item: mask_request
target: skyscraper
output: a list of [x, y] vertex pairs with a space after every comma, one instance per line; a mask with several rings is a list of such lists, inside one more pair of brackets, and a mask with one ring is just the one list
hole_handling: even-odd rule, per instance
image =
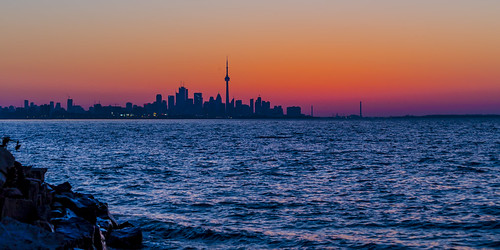
[[193, 97], [194, 101], [194, 104], [195, 114], [200, 114], [202, 113], [203, 105], [203, 100], [202, 93], [194, 93]]
[[175, 96], [171, 95], [169, 95], [168, 98], [168, 109], [169, 115], [172, 115], [174, 111], [175, 103]]
[[156, 115], [159, 115], [163, 113], [163, 106], [162, 108], [163, 101], [162, 96], [161, 94], [157, 94], [156, 97], [156, 102], [154, 104], [154, 112], [158, 114]]
[[253, 114], [254, 112], [254, 99], [250, 99], [250, 114]]
[[67, 102], [67, 111], [70, 112], [72, 111], [73, 107], [73, 99], [69, 99], [68, 97]]
[[184, 86], [180, 86], [182, 87], [179, 87], [179, 91], [180, 92], [176, 93], [176, 107], [179, 109], [183, 109], [185, 106], [187, 102], [188, 96], [188, 91]]
[[230, 77], [228, 75], [228, 58], [226, 58], [226, 74], [225, 78], [226, 86], [226, 101], [225, 106], [226, 104], [226, 111], [225, 109], [226, 116], [229, 116], [230, 111], [229, 98], [229, 85]]
[[262, 111], [261, 108], [262, 110], [262, 99], [260, 96], [256, 99], [255, 104], [255, 114], [260, 115]]

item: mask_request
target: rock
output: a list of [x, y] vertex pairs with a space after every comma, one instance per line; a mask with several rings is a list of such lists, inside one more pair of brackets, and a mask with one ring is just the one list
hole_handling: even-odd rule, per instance
[[65, 182], [63, 183], [58, 185], [54, 187], [54, 190], [59, 193], [68, 192], [70, 192], [72, 187], [69, 182]]
[[122, 248], [138, 248], [142, 246], [142, 233], [140, 229], [127, 222], [118, 225], [116, 221], [109, 211], [107, 204], [99, 201], [89, 194], [82, 194], [71, 191], [72, 187], [68, 182], [53, 186], [44, 182], [47, 168], [33, 168], [29, 166], [24, 166], [15, 160], [11, 153], [1, 146], [0, 149], [0, 249], [72, 249], [76, 248], [89, 249], [107, 249], [107, 237], [112, 246]]
[[97, 219], [96, 223], [99, 227], [104, 235], [105, 236], [107, 237], [111, 231], [112, 230], [115, 228], [116, 228], [111, 221], [112, 220], [106, 219], [102, 219], [104, 218], [97, 217]]
[[103, 233], [100, 229], [99, 227], [95, 227], [94, 236], [94, 245], [96, 249], [107, 249], [106, 240], [106, 239]]
[[58, 218], [62, 217], [66, 215], [66, 209], [62, 208], [55, 208], [50, 211], [50, 218]]
[[46, 230], [46, 231], [53, 232], [54, 232], [54, 226], [48, 222], [46, 221], [38, 220], [33, 223], [33, 225], [34, 225]]
[[31, 200], [12, 198], [5, 198], [1, 215], [2, 218], [7, 216], [22, 222], [29, 223], [34, 222], [37, 218], [37, 214], [35, 204]]
[[0, 187], [2, 187], [7, 180], [7, 176], [8, 170], [14, 167], [15, 159], [14, 157], [9, 151], [2, 147], [0, 147]]
[[97, 217], [102, 219], [109, 220], [111, 223], [113, 228], [116, 228], [118, 225], [115, 219], [111, 214], [109, 211], [108, 206], [106, 203], [103, 203], [96, 200], [97, 202], [98, 209], [97, 210]]
[[95, 224], [96, 222], [98, 203], [93, 197], [89, 195], [75, 194], [73, 198], [65, 193], [63, 194], [56, 194], [54, 198], [56, 202], [60, 202], [64, 206], [68, 208], [74, 212], [79, 216], [85, 219], [90, 222]]
[[51, 209], [49, 205], [43, 204], [42, 205], [36, 206], [36, 209], [38, 217], [41, 220], [48, 221], [50, 218]]
[[42, 199], [45, 204], [52, 204], [53, 202], [53, 198], [55, 194], [55, 192], [47, 183], [43, 183], [41, 186]]
[[31, 166], [28, 172], [27, 170], [27, 177], [36, 179], [40, 180], [40, 181], [42, 184], [45, 180], [44, 176], [48, 169], [46, 168], [31, 168]]
[[74, 248], [93, 249], [94, 243], [94, 236], [95, 226], [86, 220], [82, 218], [76, 217], [71, 217], [67, 219], [66, 218], [62, 219], [52, 220], [52, 223], [54, 223], [55, 232], [60, 235], [64, 238], [64, 245], [70, 248]]
[[39, 202], [40, 189], [41, 183], [39, 180], [31, 178], [27, 178], [24, 180], [29, 181], [26, 183], [29, 183], [28, 198], [37, 204], [40, 205], [41, 201]]
[[120, 248], [133, 249], [142, 248], [142, 232], [139, 228], [135, 227], [125, 227], [125, 228], [113, 230], [108, 237], [107, 241], [107, 245], [111, 247]]
[[64, 206], [59, 202], [53, 202], [51, 206], [53, 208], [63, 208]]
[[0, 249], [51, 249], [66, 248], [64, 245], [64, 240], [62, 236], [54, 234], [39, 227], [17, 221], [9, 217], [2, 218], [0, 225], [0, 245]]
[[2, 194], [5, 197], [18, 198], [22, 198], [23, 196], [22, 192], [19, 189], [15, 188], [4, 188]]
[[134, 225], [127, 221], [126, 222], [119, 224], [117, 228], [120, 229], [122, 229], [128, 227], [134, 227]]

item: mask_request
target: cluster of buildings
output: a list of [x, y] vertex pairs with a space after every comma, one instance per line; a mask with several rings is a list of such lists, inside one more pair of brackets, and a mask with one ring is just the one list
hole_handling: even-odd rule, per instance
[[63, 108], [60, 102], [40, 105], [25, 100], [24, 107], [0, 107], [0, 118], [57, 118], [61, 119], [70, 118], [138, 118], [276, 118], [291, 117], [295, 118], [304, 117], [301, 113], [301, 107], [287, 107], [285, 112], [282, 106], [271, 106], [270, 102], [264, 100], [260, 97], [250, 100], [248, 104], [244, 104], [241, 100], [236, 100], [232, 99], [228, 104], [222, 102], [222, 98], [219, 93], [216, 98], [210, 96], [209, 100], [204, 100], [202, 93], [194, 93], [191, 99], [188, 95], [188, 89], [182, 86], [175, 95], [170, 95], [164, 100], [161, 94], [157, 94], [154, 102], [145, 104], [140, 106], [127, 101], [125, 107], [119, 106], [95, 104], [86, 110], [82, 106], [74, 104], [73, 99], [67, 99], [66, 108]]
[[66, 109], [62, 108], [61, 103], [50, 102], [49, 104], [37, 105], [27, 100], [24, 101], [24, 107], [16, 107], [12, 106], [0, 108], [0, 118], [109, 118], [276, 118], [289, 117], [293, 118], [306, 117], [301, 112], [301, 108], [297, 106], [287, 107], [285, 112], [282, 106], [271, 106], [271, 102], [263, 100], [259, 97], [255, 99], [250, 99], [248, 104], [244, 104], [241, 100], [229, 100], [229, 88], [228, 63], [226, 59], [226, 90], [225, 103], [219, 93], [215, 98], [211, 96], [208, 100], [204, 100], [202, 93], [194, 93], [191, 99], [189, 96], [188, 89], [183, 86], [179, 87], [178, 91], [174, 95], [170, 95], [164, 100], [161, 94], [157, 94], [154, 102], [145, 104], [141, 107], [130, 102], [126, 103], [125, 107], [117, 106], [103, 106], [99, 103], [92, 106], [87, 110], [80, 106], [73, 103], [73, 99], [68, 99], [66, 105]]
[[291, 117], [296, 118], [305, 116], [301, 113], [301, 108], [295, 106], [286, 108], [286, 114], [282, 106], [271, 106], [270, 101], [266, 101], [259, 97], [255, 99], [250, 99], [249, 103], [245, 104], [240, 100], [236, 100], [232, 99], [228, 104], [222, 102], [222, 98], [219, 93], [216, 98], [210, 96], [209, 100], [204, 100], [202, 93], [194, 93], [191, 99], [188, 95], [188, 89], [181, 86], [175, 95], [170, 95], [164, 100], [161, 94], [157, 94], [154, 102], [145, 104], [140, 106], [127, 101], [125, 107], [119, 106], [95, 104], [86, 110], [82, 106], [74, 104], [73, 99], [67, 99], [66, 108], [63, 108], [60, 102], [40, 105], [25, 100], [24, 107], [0, 107], [0, 118], [272, 118]]

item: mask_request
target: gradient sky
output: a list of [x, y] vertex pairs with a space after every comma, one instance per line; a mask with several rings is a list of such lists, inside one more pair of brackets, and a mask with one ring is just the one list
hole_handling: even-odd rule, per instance
[[357, 113], [360, 100], [364, 102], [364, 114], [368, 116], [443, 114], [500, 114], [500, 0], [403, 1], [399, 0], [357, 1], [312, 0], [192, 1], [187, 0], [171, 1], [32, 1], [0, 1], [0, 106], [22, 106], [24, 98], [42, 105], [50, 101], [63, 102], [69, 96], [86, 108], [95, 103], [124, 105], [128, 100], [140, 105], [154, 100], [155, 94], [173, 95], [182, 80], [190, 92], [203, 92], [205, 99], [218, 93], [224, 94], [225, 57], [230, 56], [230, 95], [245, 102], [259, 95], [273, 105], [300, 105], [307, 114], [313, 104], [316, 115], [348, 114]]

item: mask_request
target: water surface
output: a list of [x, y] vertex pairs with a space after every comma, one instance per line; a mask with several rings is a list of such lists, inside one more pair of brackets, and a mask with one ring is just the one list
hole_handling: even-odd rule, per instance
[[89, 193], [106, 202], [120, 220], [128, 220], [144, 229], [145, 245], [150, 248], [229, 248], [233, 247], [256, 248], [345, 248], [361, 247], [390, 248], [464, 247], [481, 248], [500, 248], [500, 119], [401, 119], [396, 120], [329, 121], [297, 120], [122, 120], [0, 121], [0, 136], [7, 135], [22, 142], [22, 150], [13, 154], [22, 164], [48, 168], [47, 181], [56, 184], [69, 180], [76, 191]]

